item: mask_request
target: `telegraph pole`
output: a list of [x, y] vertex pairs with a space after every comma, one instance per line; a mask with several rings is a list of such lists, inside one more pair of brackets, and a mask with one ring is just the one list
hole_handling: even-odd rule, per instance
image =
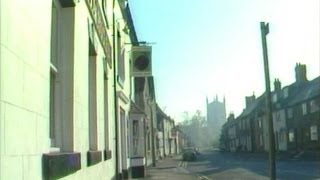
[[261, 33], [262, 43], [263, 52], [264, 68], [265, 75], [266, 93], [266, 116], [268, 123], [269, 144], [269, 162], [270, 178], [271, 180], [275, 180], [276, 178], [276, 174], [275, 151], [275, 147], [274, 132], [273, 127], [272, 108], [271, 97], [270, 86], [270, 82], [269, 67], [268, 63], [267, 44], [266, 37], [269, 32], [269, 23], [265, 24], [265, 22], [260, 22]]

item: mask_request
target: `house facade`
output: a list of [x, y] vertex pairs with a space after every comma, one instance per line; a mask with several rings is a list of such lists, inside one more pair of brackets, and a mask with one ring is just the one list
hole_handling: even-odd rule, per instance
[[[272, 100], [272, 116], [274, 128], [275, 142], [275, 147], [277, 151], [289, 151], [297, 152], [313, 150], [319, 150], [320, 143], [319, 138], [320, 106], [320, 76], [312, 80], [308, 80], [306, 76], [306, 66], [297, 62], [295, 69], [296, 81], [282, 89], [280, 79], [275, 79], [274, 84], [274, 89], [271, 94]], [[228, 151], [249, 151], [258, 152], [269, 151], [269, 145], [268, 122], [266, 118], [265, 101], [265, 95], [263, 94], [256, 99], [254, 95], [252, 96], [246, 97], [246, 107], [242, 113], [237, 118], [229, 117], [228, 122], [223, 125], [223, 134], [220, 142]]]

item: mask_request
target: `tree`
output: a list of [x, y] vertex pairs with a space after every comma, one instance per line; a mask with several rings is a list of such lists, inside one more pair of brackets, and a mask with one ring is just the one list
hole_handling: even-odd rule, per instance
[[208, 130], [205, 118], [202, 114], [200, 110], [197, 110], [191, 117], [188, 112], [184, 112], [183, 115], [184, 120], [180, 125], [182, 130], [187, 136], [189, 140], [189, 146], [203, 147], [212, 145], [212, 139]]

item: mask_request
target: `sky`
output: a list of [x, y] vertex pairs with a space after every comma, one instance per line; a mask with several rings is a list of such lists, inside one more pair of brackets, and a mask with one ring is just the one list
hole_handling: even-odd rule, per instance
[[245, 107], [245, 96], [254, 95], [259, 96], [265, 91], [265, 83], [261, 39], [260, 22], [264, 21], [269, 23], [270, 32], [267, 37], [271, 86], [272, 90], [274, 78], [279, 78], [283, 87], [295, 81], [294, 66], [299, 62], [307, 65], [307, 76], [310, 81], [320, 75], [320, 61], [319, 42], [320, 5], [319, 0], [128, 0], [133, 18], [135, 28], [139, 41], [146, 41], [152, 44], [152, 69], [155, 80], [157, 102], [164, 112], [179, 122], [183, 120], [181, 115], [185, 110], [191, 114], [200, 109], [205, 116], [206, 112], [206, 96], [211, 102], [217, 94], [220, 101], [226, 96], [226, 113], [234, 112], [237, 117]]

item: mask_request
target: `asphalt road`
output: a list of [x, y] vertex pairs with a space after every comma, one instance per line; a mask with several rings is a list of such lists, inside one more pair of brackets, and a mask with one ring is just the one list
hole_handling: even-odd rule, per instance
[[[269, 173], [268, 166], [268, 160], [266, 156], [259, 154], [241, 153], [237, 153], [221, 152], [210, 150], [201, 153], [196, 161], [190, 161], [186, 162], [182, 161], [178, 163], [179, 169], [184, 169], [192, 175], [196, 177], [201, 180], [211, 180], [215, 179], [224, 180], [233, 180], [231, 179], [244, 180], [269, 179], [268, 174]], [[294, 160], [288, 159], [286, 160], [278, 160], [276, 165], [277, 171], [277, 179], [290, 180], [309, 180], [320, 179], [320, 161], [301, 160]]]

